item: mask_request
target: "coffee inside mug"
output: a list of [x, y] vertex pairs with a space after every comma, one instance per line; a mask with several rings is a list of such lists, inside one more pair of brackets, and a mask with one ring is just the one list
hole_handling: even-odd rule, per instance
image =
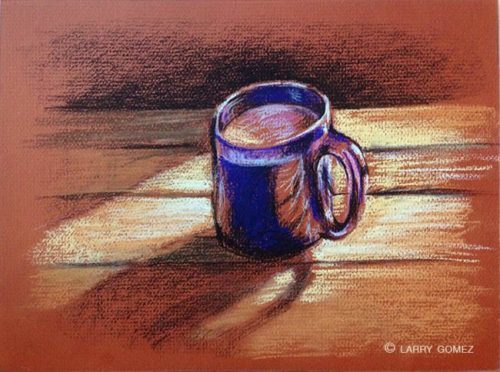
[[268, 104], [249, 109], [233, 119], [224, 129], [222, 134], [226, 140], [235, 145], [246, 147], [267, 147], [279, 142], [289, 139], [299, 134], [304, 131], [320, 118], [314, 111], [302, 106], [286, 104]]
[[325, 109], [324, 101], [320, 94], [306, 87], [284, 84], [267, 87], [264, 93], [260, 87], [243, 92], [237, 97], [232, 97], [226, 101], [222, 112], [220, 124], [220, 136], [229, 143], [236, 146], [246, 148], [265, 148], [285, 142], [307, 131], [324, 115]]

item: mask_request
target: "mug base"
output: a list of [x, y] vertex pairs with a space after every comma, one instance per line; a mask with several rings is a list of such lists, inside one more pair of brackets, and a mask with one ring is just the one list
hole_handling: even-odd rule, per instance
[[278, 247], [281, 249], [272, 249], [266, 250], [241, 244], [225, 237], [221, 234], [217, 234], [217, 239], [223, 248], [239, 256], [258, 261], [278, 261], [287, 259], [298, 256], [316, 245], [320, 242], [320, 238], [296, 248], [283, 250], [283, 247]]

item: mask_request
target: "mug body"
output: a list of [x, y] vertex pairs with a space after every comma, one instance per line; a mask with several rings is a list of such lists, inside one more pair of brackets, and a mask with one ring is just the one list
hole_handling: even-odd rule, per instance
[[[212, 198], [217, 235], [223, 245], [240, 254], [255, 257], [276, 257], [296, 254], [319, 240], [323, 231], [315, 188], [315, 176], [312, 161], [315, 150], [327, 135], [331, 124], [330, 108], [328, 98], [311, 87], [293, 82], [272, 82], [249, 86], [235, 93], [219, 106], [215, 114], [212, 125], [213, 169], [213, 182], [214, 188]], [[224, 139], [223, 130], [233, 119], [248, 109], [273, 103], [299, 105], [313, 111], [318, 119], [296, 136], [264, 148], [237, 146]]]

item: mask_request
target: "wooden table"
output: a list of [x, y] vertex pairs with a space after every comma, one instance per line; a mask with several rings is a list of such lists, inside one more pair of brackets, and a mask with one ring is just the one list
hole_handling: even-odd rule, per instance
[[[499, 342], [489, 332], [497, 326], [498, 202], [498, 144], [491, 141], [497, 136], [495, 109], [480, 106], [436, 105], [336, 111], [336, 127], [358, 141], [365, 149], [371, 181], [365, 213], [357, 229], [342, 241], [324, 241], [303, 255], [281, 262], [258, 263], [224, 251], [215, 240], [209, 198], [211, 187], [206, 129], [212, 110], [179, 110], [132, 112], [76, 112], [50, 111], [38, 121], [41, 131], [32, 144], [53, 161], [40, 202], [50, 204], [57, 210], [47, 222], [45, 237], [33, 249], [33, 261], [39, 268], [34, 276], [33, 307], [45, 314], [57, 314], [76, 337], [105, 338], [131, 349], [146, 345], [153, 355], [209, 355], [206, 360], [233, 361], [225, 366], [324, 367], [459, 367], [491, 365]], [[437, 352], [438, 345], [474, 345], [473, 354], [443, 354]], [[405, 354], [400, 348], [409, 345], [433, 345], [433, 354]], [[394, 354], [383, 350], [388, 341], [397, 345]]]

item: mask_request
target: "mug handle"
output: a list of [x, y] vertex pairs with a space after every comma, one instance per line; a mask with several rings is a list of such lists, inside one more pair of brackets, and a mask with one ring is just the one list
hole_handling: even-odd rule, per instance
[[[338, 239], [344, 237], [355, 228], [360, 217], [363, 212], [366, 198], [366, 192], [368, 184], [368, 172], [365, 160], [360, 148], [353, 140], [334, 130], [330, 129], [326, 138], [320, 147], [315, 157], [314, 166], [318, 203], [323, 222], [326, 237], [332, 239]], [[332, 198], [334, 194], [333, 185], [333, 176], [329, 164], [323, 161], [327, 155], [335, 157], [338, 162], [343, 167], [347, 177], [347, 181], [348, 207], [347, 216], [343, 222], [338, 221], [334, 215]]]

